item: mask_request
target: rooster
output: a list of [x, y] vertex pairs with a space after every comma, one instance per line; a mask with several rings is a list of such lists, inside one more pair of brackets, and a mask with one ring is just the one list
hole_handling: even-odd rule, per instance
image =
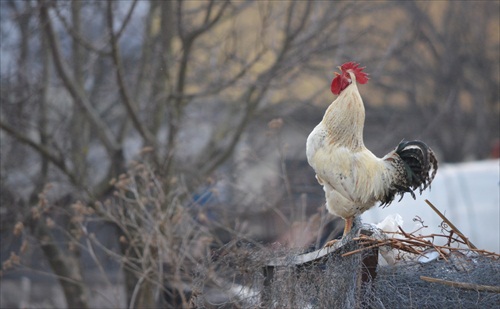
[[[365, 85], [368, 81], [368, 74], [363, 72], [364, 68], [353, 62], [348, 62], [339, 67], [341, 72], [337, 73], [331, 84], [331, 91], [339, 97], [327, 108], [322, 120], [313, 130], [307, 138], [306, 152], [308, 162], [315, 171], [317, 180], [324, 188], [326, 200], [326, 207], [330, 213], [342, 217], [345, 221], [343, 238], [351, 231], [354, 218], [371, 208], [378, 202], [384, 207], [389, 205], [398, 193], [402, 198], [405, 193], [409, 193], [415, 199], [414, 190], [419, 189], [421, 194], [430, 185], [437, 171], [437, 160], [432, 150], [424, 143], [420, 141], [403, 141], [393, 150], [380, 159], [365, 147], [363, 139], [363, 130], [365, 118], [365, 111], [362, 99], [358, 90], [357, 83]], [[328, 246], [334, 243], [329, 241]]]

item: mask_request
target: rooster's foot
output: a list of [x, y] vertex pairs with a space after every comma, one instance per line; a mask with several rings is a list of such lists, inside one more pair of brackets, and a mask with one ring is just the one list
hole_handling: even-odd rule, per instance
[[334, 244], [335, 244], [341, 240], [339, 239], [333, 239], [335, 240], [331, 240], [327, 242], [324, 246], [324, 248], [328, 248], [334, 246]]

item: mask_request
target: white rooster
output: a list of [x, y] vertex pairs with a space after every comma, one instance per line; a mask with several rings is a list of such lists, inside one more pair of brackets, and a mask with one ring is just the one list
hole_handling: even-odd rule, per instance
[[420, 188], [420, 193], [430, 185], [437, 171], [437, 161], [432, 150], [424, 143], [420, 141], [402, 141], [397, 147], [382, 158], [377, 157], [365, 147], [363, 140], [363, 130], [365, 118], [365, 111], [362, 99], [358, 90], [357, 83], [364, 84], [368, 82], [368, 76], [359, 65], [353, 62], [348, 62], [339, 67], [341, 74], [337, 73], [331, 84], [331, 91], [338, 97], [327, 109], [322, 120], [309, 135], [307, 140], [306, 151], [308, 162], [315, 171], [318, 182], [322, 185], [325, 192], [327, 209], [330, 213], [342, 217], [345, 221], [345, 225], [343, 237], [351, 230], [353, 219], [372, 207], [378, 202], [383, 206], [387, 206], [393, 201], [396, 194], [403, 195], [408, 192], [415, 198], [414, 190]]

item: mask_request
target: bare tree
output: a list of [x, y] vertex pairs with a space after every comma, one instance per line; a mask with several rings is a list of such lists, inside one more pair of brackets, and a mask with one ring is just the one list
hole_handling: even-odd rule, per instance
[[[15, 85], [20, 88], [19, 95], [11, 94], [1, 99], [8, 107], [0, 122], [4, 134], [8, 134], [12, 147], [22, 144], [30, 148], [30, 157], [19, 163], [8, 157], [9, 165], [3, 165], [4, 171], [17, 169], [28, 160], [41, 163], [33, 176], [37, 184], [31, 193], [35, 196], [45, 181], [69, 182], [75, 192], [85, 190], [86, 194], [77, 193], [82, 198], [99, 199], [111, 192], [110, 180], [125, 171], [127, 141], [137, 141], [141, 147], [150, 147], [152, 161], [158, 174], [162, 176], [165, 194], [177, 190], [178, 185], [173, 179], [181, 179], [190, 186], [202, 182], [230, 157], [241, 137], [261, 106], [271, 104], [266, 97], [270, 90], [278, 86], [279, 77], [296, 78], [288, 75], [304, 64], [310, 56], [325, 48], [324, 43], [314, 31], [320, 27], [333, 29], [340, 21], [340, 14], [348, 5], [340, 4], [327, 8], [339, 18], [333, 20], [315, 4], [290, 2], [285, 4], [218, 1], [200, 2], [150, 2], [149, 7], [137, 1], [116, 3], [112, 1], [62, 2], [41, 0], [23, 3], [8, 2], [12, 17], [9, 24], [20, 28], [19, 43], [12, 39], [12, 44], [18, 44], [21, 51], [17, 73], [7, 72], [2, 75], [4, 93], [12, 93], [12, 77], [18, 78]], [[216, 120], [203, 120], [211, 132], [195, 151], [188, 151], [179, 144], [192, 127], [189, 117], [197, 117], [194, 110], [207, 104], [213, 112], [219, 114]], [[66, 260], [53, 239], [49, 250], [44, 253], [53, 263], [53, 271], [58, 275], [81, 283], [77, 268], [70, 267], [71, 256]], [[151, 304], [151, 297], [144, 296], [150, 288], [139, 284], [142, 276], [129, 267], [125, 268], [129, 304], [137, 294], [144, 305]], [[41, 240], [53, 237], [51, 233], [42, 233], [47, 223], [32, 217], [33, 234]], [[238, 23], [246, 13], [257, 18], [256, 33], [252, 27]], [[65, 289], [66, 298], [83, 300], [84, 290]], [[23, 96], [27, 89], [41, 89], [39, 99], [27, 101]], [[128, 255], [131, 238], [122, 245], [122, 253], [140, 265], [139, 255]], [[16, 102], [34, 107], [17, 117]], [[128, 43], [134, 32], [141, 33], [142, 42]], [[93, 152], [100, 152], [98, 166], [92, 166]], [[123, 234], [130, 238], [130, 230], [115, 222]], [[320, 34], [325, 40], [334, 35], [333, 31]], [[35, 74], [41, 77], [27, 82], [26, 76]], [[77, 272], [69, 274], [55, 264]], [[68, 304], [73, 307], [84, 306], [84, 303]], [[40, 68], [37, 54], [43, 55]], [[84, 29], [90, 17], [94, 22]], [[241, 35], [254, 37], [242, 41]], [[27, 25], [33, 27], [33, 31], [26, 31]], [[169, 204], [163, 204], [167, 213]]]

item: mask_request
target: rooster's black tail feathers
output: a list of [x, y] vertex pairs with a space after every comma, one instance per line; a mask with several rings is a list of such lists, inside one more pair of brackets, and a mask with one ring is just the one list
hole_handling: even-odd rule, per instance
[[402, 198], [405, 193], [409, 193], [415, 198], [414, 190], [418, 188], [420, 193], [430, 185], [435, 176], [438, 167], [437, 160], [431, 148], [427, 146], [424, 142], [416, 140], [414, 141], [405, 141], [403, 140], [395, 150], [395, 160], [393, 161], [400, 176], [398, 180], [393, 184], [382, 201], [381, 206], [387, 206], [392, 202], [396, 194], [400, 194]]

